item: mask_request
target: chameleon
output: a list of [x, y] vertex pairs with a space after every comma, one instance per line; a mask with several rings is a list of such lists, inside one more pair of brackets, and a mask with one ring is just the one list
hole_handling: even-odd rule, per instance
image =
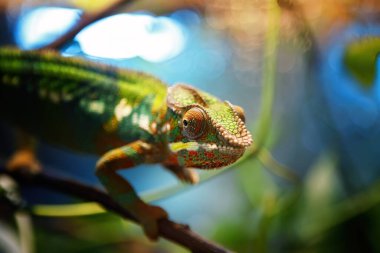
[[[145, 73], [124, 69], [79, 58], [62, 56], [57, 51], [26, 51], [8, 47], [0, 48], [0, 118], [30, 135], [46, 142], [72, 151], [98, 155], [100, 157], [96, 165], [95, 172], [101, 183], [112, 198], [129, 211], [141, 224], [146, 235], [153, 240], [158, 238], [158, 220], [169, 216], [161, 207], [148, 204], [142, 201], [129, 182], [118, 174], [118, 170], [131, 168], [141, 164], [160, 163], [184, 182], [196, 183], [198, 179], [193, 168], [204, 169], [220, 168], [235, 162], [252, 143], [252, 136], [246, 127], [244, 111], [241, 107], [222, 100], [208, 93], [182, 83], [168, 86], [160, 80]], [[8, 168], [17, 167], [17, 150], [8, 163]], [[32, 150], [29, 157], [35, 157]]]

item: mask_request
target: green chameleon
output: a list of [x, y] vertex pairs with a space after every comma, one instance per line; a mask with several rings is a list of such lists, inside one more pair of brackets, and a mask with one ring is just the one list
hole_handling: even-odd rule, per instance
[[[158, 235], [157, 221], [168, 216], [162, 208], [143, 203], [127, 180], [118, 175], [117, 170], [131, 168], [143, 163], [160, 163], [185, 182], [196, 183], [198, 179], [197, 174], [189, 168], [209, 169], [222, 167], [235, 162], [252, 143], [251, 135], [246, 128], [243, 109], [190, 86], [181, 84], [168, 87], [159, 80], [146, 74], [93, 63], [82, 59], [64, 57], [52, 51], [24, 51], [4, 47], [0, 52], [0, 114], [1, 118], [20, 128], [24, 132], [50, 143], [76, 151], [96, 154], [101, 156], [96, 166], [96, 175], [113, 199], [130, 211], [141, 223], [148, 237], [155, 240]], [[20, 147], [8, 161], [9, 170], [24, 166], [37, 169], [39, 165], [34, 155], [32, 145], [23, 138], [20, 142]]]

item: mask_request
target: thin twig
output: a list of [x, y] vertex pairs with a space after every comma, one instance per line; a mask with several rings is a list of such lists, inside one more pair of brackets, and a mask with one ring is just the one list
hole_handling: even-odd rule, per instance
[[84, 13], [78, 22], [68, 31], [51, 43], [40, 48], [38, 50], [51, 49], [59, 49], [69, 42], [84, 28], [94, 22], [110, 15], [116, 12], [120, 8], [127, 4], [131, 4], [134, 0], [118, 0], [113, 3], [107, 7], [101, 10], [94, 13]]
[[[34, 174], [30, 173], [25, 170], [10, 171], [6, 170], [2, 167], [0, 167], [0, 174], [6, 174], [10, 176], [22, 186], [25, 185], [30, 185], [49, 189], [66, 194], [88, 201], [93, 201], [98, 203], [106, 209], [115, 213], [127, 219], [139, 223], [129, 212], [114, 201], [104, 192], [98, 189], [78, 182], [49, 175], [43, 172], [42, 173]], [[199, 235], [190, 230], [190, 229], [187, 225], [179, 224], [167, 219], [163, 219], [158, 222], [160, 236], [185, 247], [194, 252], [213, 252], [217, 253], [232, 252], [218, 245], [203, 238]]]
[[279, 7], [285, 10], [292, 12], [295, 23], [297, 27], [298, 33], [299, 36], [303, 36], [306, 38], [310, 40], [310, 51], [312, 55], [313, 60], [318, 60], [320, 55], [320, 49], [318, 43], [318, 41], [314, 33], [310, 23], [307, 18], [301, 4], [296, 0], [277, 0]]

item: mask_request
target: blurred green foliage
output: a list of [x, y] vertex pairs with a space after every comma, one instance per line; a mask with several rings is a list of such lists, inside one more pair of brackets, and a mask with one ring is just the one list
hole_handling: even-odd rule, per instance
[[[286, 190], [273, 180], [273, 176], [269, 174], [267, 169], [259, 164], [256, 160], [252, 159], [241, 165], [239, 169], [239, 179], [246, 199], [244, 208], [237, 209], [238, 213], [228, 220], [220, 220], [214, 234], [214, 238], [237, 252], [357, 252], [357, 246], [361, 247], [359, 241], [356, 246], [355, 242], [342, 242], [348, 231], [344, 231], [351, 221], [367, 215], [378, 217], [380, 208], [380, 181], [354, 196], [347, 197], [344, 192], [339, 175], [336, 170], [336, 158], [331, 155], [325, 154], [313, 166], [303, 182]], [[378, 226], [373, 226], [374, 231], [369, 234], [375, 235], [380, 232]], [[379, 249], [376, 242], [372, 242], [375, 248]]]
[[[234, 212], [217, 220], [206, 236], [235, 251], [244, 253], [259, 252], [380, 252], [380, 244], [378, 240], [380, 233], [380, 183], [375, 177], [372, 183], [356, 192], [349, 191], [342, 175], [342, 158], [333, 150], [327, 149], [317, 156], [301, 178], [296, 177], [295, 168], [289, 168], [277, 161], [272, 152], [278, 141], [282, 126], [273, 123], [273, 109], [276, 102], [276, 86], [283, 80], [278, 80], [278, 45], [281, 41], [279, 24], [283, 13], [274, 0], [270, 0], [265, 40], [262, 74], [262, 98], [259, 118], [253, 131], [256, 143], [236, 165], [230, 166], [237, 169], [234, 174], [229, 174], [230, 180], [235, 180], [241, 205], [234, 207]], [[34, 217], [36, 250], [38, 252], [79, 252], [187, 252], [185, 249], [163, 240], [156, 244], [147, 241], [142, 233], [140, 228], [111, 214], [106, 213], [89, 216], [64, 218]], [[354, 40], [347, 45], [342, 63], [364, 88], [375, 86], [376, 62], [380, 47], [380, 37], [366, 37]], [[224, 201], [222, 196], [218, 201]]]
[[376, 73], [376, 62], [378, 58], [380, 51], [380, 37], [364, 37], [353, 41], [347, 45], [345, 52], [344, 59], [344, 63], [347, 68], [350, 72], [359, 82], [364, 88], [371, 88], [374, 84]]

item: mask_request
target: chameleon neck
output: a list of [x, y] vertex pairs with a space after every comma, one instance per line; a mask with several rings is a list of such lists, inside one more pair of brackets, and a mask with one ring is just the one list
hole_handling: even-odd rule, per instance
[[53, 52], [21, 51], [17, 49], [3, 48], [0, 52], [0, 113], [8, 120], [45, 139], [50, 142], [76, 150], [93, 153], [101, 153], [112, 148], [137, 140], [143, 140], [152, 141], [155, 136], [151, 129], [152, 123], [159, 124], [161, 115], [165, 113], [166, 86], [156, 78], [139, 72], [123, 70], [78, 59], [63, 57]]

